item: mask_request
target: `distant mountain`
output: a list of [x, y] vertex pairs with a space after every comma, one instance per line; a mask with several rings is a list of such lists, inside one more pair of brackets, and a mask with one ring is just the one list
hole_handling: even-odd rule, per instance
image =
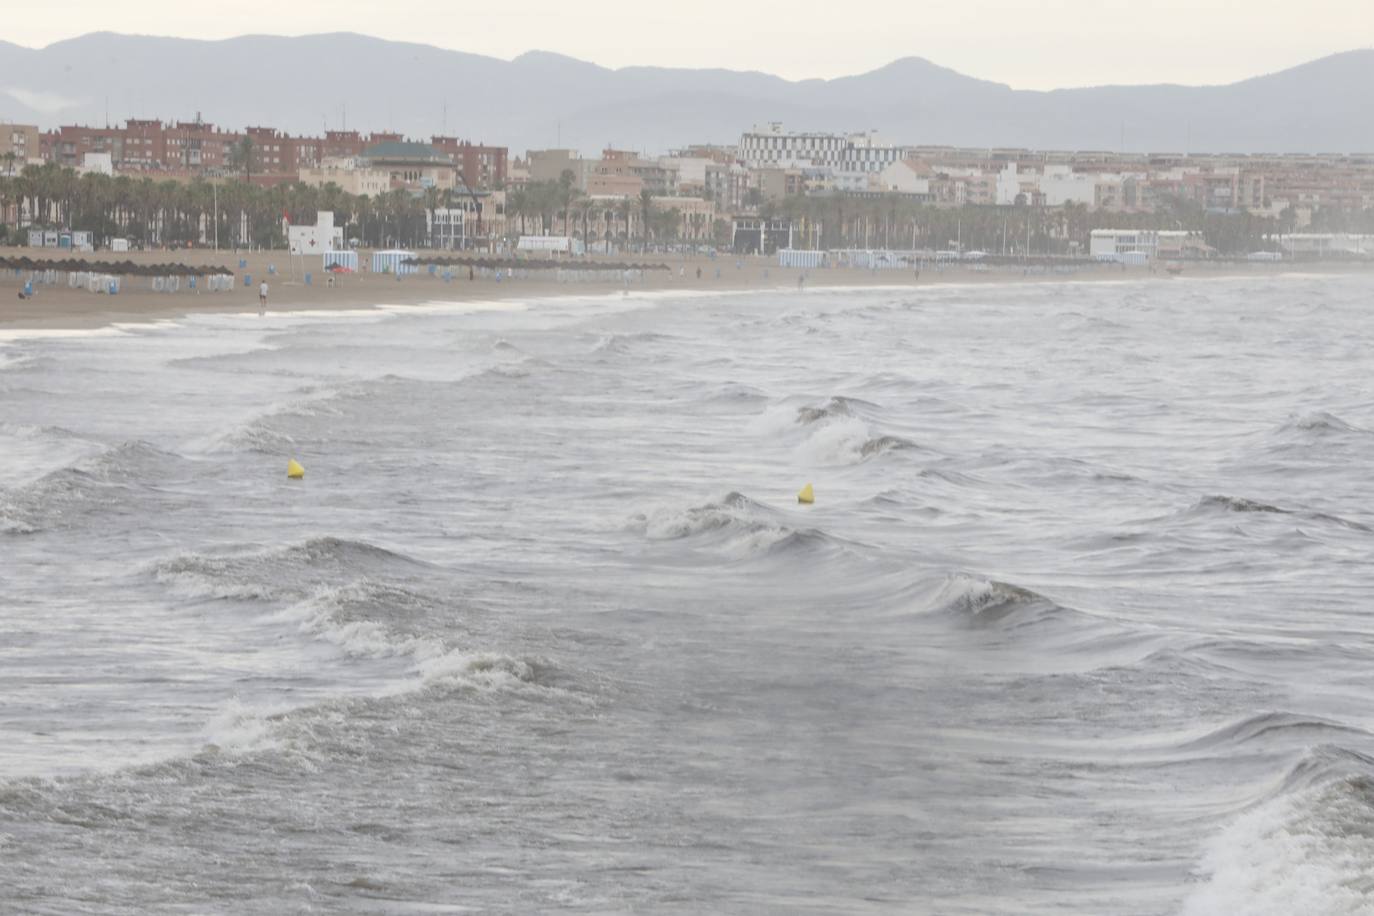
[[513, 151], [562, 145], [593, 153], [607, 144], [656, 152], [695, 142], [735, 142], [751, 124], [781, 119], [789, 128], [835, 131], [878, 129], [888, 140], [901, 143], [1143, 151], [1336, 152], [1374, 151], [1374, 58], [1371, 49], [1342, 53], [1287, 70], [1223, 86], [1115, 86], [1036, 92], [975, 79], [912, 56], [864, 74], [828, 80], [789, 81], [757, 72], [630, 67], [614, 70], [555, 54], [533, 51], [512, 61], [343, 33], [290, 38], [262, 36], [206, 41], [96, 33], [35, 50], [0, 42], [0, 119], [52, 126], [64, 123], [101, 124], [130, 117], [203, 118], [224, 127], [273, 126], [296, 133], [319, 134], [325, 129], [396, 130], [420, 139], [439, 132], [509, 146]]

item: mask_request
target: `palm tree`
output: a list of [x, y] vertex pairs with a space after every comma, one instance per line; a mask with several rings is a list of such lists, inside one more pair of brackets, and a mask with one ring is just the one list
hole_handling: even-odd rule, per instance
[[558, 180], [558, 192], [557, 199], [563, 214], [563, 235], [570, 235], [568, 221], [570, 206], [576, 191], [574, 187], [575, 175], [571, 169], [563, 169]]
[[649, 238], [649, 230], [651, 219], [651, 211], [653, 203], [653, 195], [647, 188], [640, 191], [639, 202], [641, 214], [642, 251], [646, 251]]
[[522, 188], [518, 188], [509, 192], [506, 199], [506, 212], [508, 219], [513, 215], [519, 216], [519, 234], [525, 235], [525, 217], [530, 205], [529, 194]]
[[632, 238], [631, 227], [631, 221], [636, 209], [635, 204], [628, 198], [624, 198], [617, 202], [615, 209], [623, 225], [623, 230], [617, 234], [617, 240], [623, 242], [627, 251]]
[[424, 206], [429, 218], [429, 230], [430, 236], [425, 247], [433, 247], [433, 233], [436, 222], [436, 212], [444, 198], [444, 192], [436, 187], [429, 187], [424, 190], [423, 199]]
[[243, 171], [245, 183], [251, 183], [251, 174], [254, 144], [251, 136], [246, 135], [230, 147], [229, 160], [232, 168]]

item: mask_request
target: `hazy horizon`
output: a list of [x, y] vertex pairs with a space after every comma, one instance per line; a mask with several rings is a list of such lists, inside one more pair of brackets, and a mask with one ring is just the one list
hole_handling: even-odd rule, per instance
[[[292, 28], [293, 12], [234, 20], [281, 22], [275, 29], [245, 29], [223, 26], [213, 17], [198, 19], [179, 6], [158, 2], [141, 4], [137, 11], [91, 8], [79, 32], [66, 27], [71, 15], [34, 11], [11, 23], [4, 41], [36, 51], [99, 32], [159, 38], [217, 41], [248, 37], [294, 38], [341, 33], [421, 45], [509, 61], [530, 53], [551, 53], [614, 70], [635, 66], [760, 72], [795, 82], [861, 75], [904, 58], [919, 57], [962, 74], [1024, 90], [1046, 91], [1104, 86], [1178, 85], [1221, 86], [1291, 68], [1331, 55], [1374, 47], [1374, 24], [1349, 28], [1359, 5], [1349, 0], [1316, 0], [1298, 13], [1285, 8], [1237, 25], [1221, 2], [1204, 3], [1196, 8], [1169, 0], [1127, 42], [1103, 40], [1098, 19], [1116, 14], [1112, 3], [1092, 17], [1081, 11], [1062, 19], [1071, 2], [1055, 0], [1028, 24], [1016, 17], [1007, 39], [981, 30], [971, 46], [962, 19], [1000, 12], [1017, 16], [997, 0], [980, 0], [953, 10], [921, 11], [922, 26], [892, 29], [881, 35], [848, 36], [842, 28], [813, 35], [780, 32], [771, 44], [726, 37], [712, 48], [684, 47], [678, 32], [668, 37], [673, 47], [658, 47], [653, 30], [637, 35], [632, 24], [626, 37], [607, 44], [582, 20], [552, 9], [530, 28], [471, 28], [472, 21], [506, 16], [495, 11], [452, 16], [468, 41], [444, 41], [442, 28], [411, 29], [402, 24], [371, 32], [349, 27], [352, 17], [336, 16], [337, 28], [319, 28], [319, 20], [306, 17], [305, 28]], [[1221, 55], [1200, 25], [1215, 18], [1236, 41]], [[1173, 7], [1194, 26], [1187, 35], [1175, 34]], [[1045, 41], [1056, 42], [1055, 55], [1044, 55]], [[893, 10], [894, 17], [918, 17], [914, 11]], [[723, 6], [720, 0], [706, 0], [703, 7]], [[1169, 60], [1168, 72], [1161, 72], [1158, 60]], [[731, 9], [733, 17], [755, 15]], [[246, 9], [266, 5], [253, 0]]]

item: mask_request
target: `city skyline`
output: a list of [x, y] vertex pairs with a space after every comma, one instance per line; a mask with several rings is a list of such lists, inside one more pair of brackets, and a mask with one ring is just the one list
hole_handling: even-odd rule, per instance
[[[951, 7], [923, 8], [882, 1], [861, 17], [779, 18], [775, 11], [702, 0], [687, 27], [689, 34], [699, 22], [727, 24], [709, 27], [710, 42], [684, 41], [683, 24], [643, 13], [625, 0], [608, 0], [592, 18], [545, 0], [535, 0], [517, 13], [497, 9], [453, 11], [431, 0], [420, 0], [406, 20], [359, 27], [366, 5], [347, 0], [332, 5], [328, 28], [312, 10], [283, 9], [259, 0], [248, 0], [233, 21], [161, 0], [117, 10], [80, 0], [56, 9], [28, 9], [7, 23], [7, 42], [37, 49], [95, 31], [213, 40], [261, 34], [295, 36], [344, 31], [510, 60], [532, 51], [547, 51], [612, 69], [646, 65], [764, 72], [789, 80], [830, 79], [863, 73], [903, 57], [921, 57], [963, 73], [1019, 89], [1044, 90], [1105, 85], [1223, 85], [1281, 70], [1330, 54], [1374, 46], [1374, 19], [1360, 0], [1319, 0], [1303, 5], [1251, 2], [1239, 16], [1233, 2], [1166, 0], [1122, 27], [1123, 2], [1085, 5], [1074, 0], [1049, 0], [1030, 13], [1009, 0], [980, 0]], [[270, 21], [271, 29], [243, 26]]]

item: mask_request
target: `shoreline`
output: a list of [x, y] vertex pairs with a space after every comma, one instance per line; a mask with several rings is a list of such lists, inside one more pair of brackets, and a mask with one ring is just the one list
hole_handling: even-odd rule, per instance
[[[430, 304], [612, 296], [628, 289], [616, 283], [544, 279], [454, 279], [449, 283], [423, 272], [401, 278], [371, 273], [340, 275], [330, 287], [325, 273], [311, 265], [312, 285], [305, 285], [300, 258], [293, 266], [285, 251], [242, 253], [201, 251], [130, 253], [129, 260], [150, 263], [172, 259], [195, 265], [216, 265], [236, 269], [236, 286], [223, 292], [153, 292], [149, 278], [129, 278], [115, 297], [62, 286], [36, 285], [33, 299], [18, 298], [25, 278], [6, 270], [0, 277], [0, 337], [14, 339], [41, 336], [37, 332], [87, 331], [119, 325], [137, 325], [207, 314], [257, 314], [257, 285], [262, 278], [269, 283], [268, 315], [380, 310], [398, 311]], [[1374, 275], [1374, 265], [1256, 263], [1252, 264], [1190, 265], [1179, 278], [1142, 267], [1122, 268], [1114, 265], [1062, 273], [955, 264], [922, 271], [825, 268], [806, 270], [779, 267], [770, 257], [716, 258], [671, 256], [645, 260], [669, 265], [670, 270], [649, 272], [628, 286], [629, 294], [702, 294], [797, 291], [797, 278], [805, 273], [805, 289], [901, 290], [998, 284], [1170, 282], [1204, 279], [1278, 278], [1287, 275], [1327, 276]], [[252, 287], [243, 285], [243, 274], [252, 276]], [[268, 272], [279, 264], [287, 271]]]

